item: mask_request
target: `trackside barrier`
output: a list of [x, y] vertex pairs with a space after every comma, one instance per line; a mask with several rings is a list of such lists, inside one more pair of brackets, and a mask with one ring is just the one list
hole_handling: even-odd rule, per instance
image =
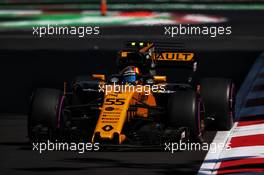
[[[213, 153], [209, 150], [202, 165], [201, 165], [198, 175], [217, 174], [231, 174], [235, 173], [244, 174], [258, 174], [264, 173], [264, 169], [262, 165], [264, 164], [264, 102], [262, 101], [264, 97], [264, 88], [257, 91], [255, 90], [257, 86], [264, 86], [264, 51], [256, 60], [249, 72], [238, 92], [236, 98], [235, 114], [236, 121], [233, 127], [230, 131], [218, 131], [212, 143], [225, 143], [226, 147]], [[250, 100], [254, 100], [257, 102], [250, 106], [248, 104]], [[227, 145], [231, 147], [230, 151], [226, 149]]]
[[236, 107], [235, 105], [236, 113], [236, 118], [239, 118], [241, 113], [241, 109], [244, 105], [245, 106], [248, 96], [248, 95], [254, 86], [256, 82], [258, 74], [262, 71], [263, 71], [264, 65], [264, 51], [256, 60], [252, 67], [243, 83], [238, 92], [236, 98]]

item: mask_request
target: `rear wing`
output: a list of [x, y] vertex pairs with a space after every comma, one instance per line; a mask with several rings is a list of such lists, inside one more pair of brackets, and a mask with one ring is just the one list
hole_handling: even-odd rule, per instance
[[126, 45], [127, 46], [124, 50], [120, 51], [120, 58], [125, 58], [130, 59], [129, 54], [138, 52], [140, 54], [145, 55], [148, 57], [145, 59], [150, 59], [154, 61], [173, 61], [186, 62], [190, 62], [194, 61], [194, 53], [192, 52], [186, 52], [184, 44], [180, 43], [176, 43], [156, 42], [155, 44], [151, 42], [139, 42], [133, 41], [131, 42], [127, 42]]
[[188, 52], [162, 52], [158, 53], [154, 53], [153, 57], [152, 58], [153, 60], [158, 61], [171, 61], [188, 62], [193, 62], [194, 60], [194, 53]]
[[168, 67], [172, 66], [174, 67], [176, 66], [193, 67], [193, 63], [196, 61], [195, 58], [195, 54], [192, 52], [186, 51], [184, 44], [180, 43], [178, 43], [154, 42], [156, 43], [150, 42], [133, 41], [131, 42], [127, 42], [126, 44], [126, 48], [122, 50], [119, 52], [118, 65], [122, 67], [130, 65], [135, 66], [143, 66], [144, 68], [148, 68], [152, 65], [151, 64], [155, 63], [156, 67]]

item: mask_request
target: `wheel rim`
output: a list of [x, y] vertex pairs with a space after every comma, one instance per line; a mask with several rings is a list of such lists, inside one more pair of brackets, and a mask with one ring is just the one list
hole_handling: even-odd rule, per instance
[[202, 99], [200, 98], [198, 98], [197, 109], [198, 107], [197, 112], [197, 120], [198, 128], [197, 126], [198, 130], [198, 136], [202, 136], [204, 132], [204, 119], [203, 121], [204, 116], [203, 118], [204, 112], [204, 106], [202, 102]]
[[233, 83], [232, 82], [229, 92], [229, 115], [233, 120], [235, 116], [234, 114], [235, 100], [234, 93], [235, 95], [235, 88]]
[[59, 101], [58, 104], [59, 104], [56, 116], [57, 120], [57, 128], [60, 128], [61, 126], [61, 121], [62, 111], [63, 109], [65, 96], [62, 96]]

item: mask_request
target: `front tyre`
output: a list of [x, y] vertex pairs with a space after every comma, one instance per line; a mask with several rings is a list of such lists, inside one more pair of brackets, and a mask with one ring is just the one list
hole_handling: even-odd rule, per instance
[[190, 89], [191, 90], [181, 91], [177, 91], [170, 96], [168, 103], [168, 125], [171, 126], [175, 128], [186, 127], [189, 129], [191, 138], [192, 140], [196, 140], [199, 139], [199, 142], [202, 138], [203, 130], [203, 123], [202, 125], [203, 117], [203, 104], [200, 97], [199, 96], [196, 92]]
[[28, 119], [28, 133], [30, 140], [39, 140], [54, 139], [58, 137], [59, 133], [63, 126], [63, 121], [64, 99], [65, 101], [63, 94], [60, 90], [44, 88], [40, 89], [37, 89], [33, 94], [31, 104], [31, 108]]
[[235, 104], [235, 95], [234, 84], [230, 79], [216, 78], [207, 78], [201, 80], [201, 95], [204, 101], [205, 105], [205, 112], [210, 116], [215, 119], [214, 124], [215, 128], [219, 130], [229, 130], [231, 129], [233, 125]]

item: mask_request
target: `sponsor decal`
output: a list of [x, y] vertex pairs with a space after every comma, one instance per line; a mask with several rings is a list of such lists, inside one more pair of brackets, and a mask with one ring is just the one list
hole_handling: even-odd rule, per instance
[[113, 123], [117, 123], [117, 121], [102, 121], [102, 123], [109, 123], [107, 124]]
[[104, 131], [108, 131], [107, 132], [112, 130], [113, 128], [114, 127], [110, 125], [106, 125], [102, 128]]
[[108, 111], [112, 111], [116, 108], [112, 107], [106, 107], [105, 110]]
[[181, 61], [192, 61], [193, 59], [194, 54], [192, 53], [173, 53], [169, 52], [167, 53], [157, 53], [155, 56], [157, 60], [166, 60]]

